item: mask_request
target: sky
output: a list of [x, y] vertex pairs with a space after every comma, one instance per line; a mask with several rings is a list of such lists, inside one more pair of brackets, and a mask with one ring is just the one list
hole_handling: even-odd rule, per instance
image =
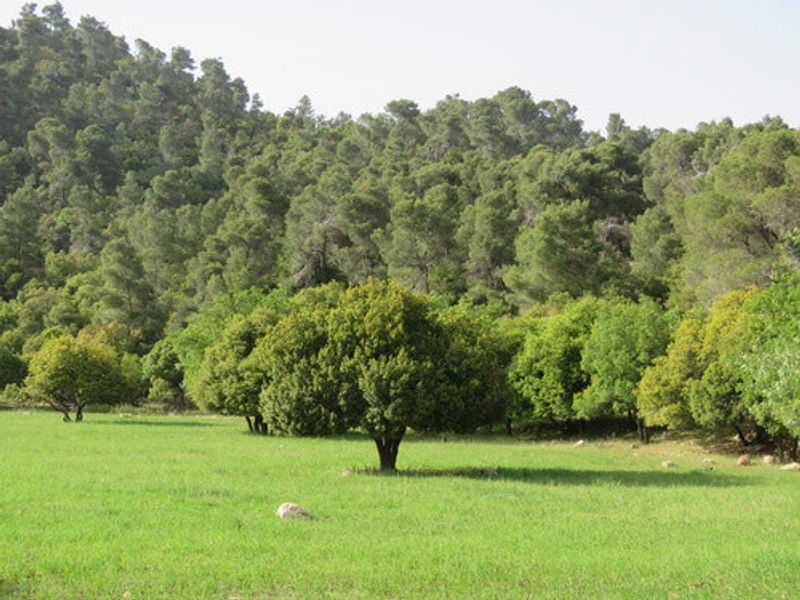
[[[131, 44], [139, 37], [167, 52], [176, 45], [189, 49], [198, 64], [206, 57], [221, 58], [231, 76], [244, 78], [250, 93], [259, 93], [267, 109], [281, 113], [308, 94], [317, 113], [332, 117], [342, 111], [353, 115], [379, 112], [392, 99], [409, 98], [426, 110], [450, 93], [472, 101], [513, 85], [529, 90], [536, 100], [563, 98], [575, 104], [588, 130], [604, 130], [609, 113], [618, 112], [633, 127], [694, 128], [699, 122], [731, 117], [737, 125], [780, 114], [792, 127], [800, 124], [800, 1], [790, 0], [527, 0], [408, 0], [389, 2], [382, 0], [205, 1], [189, 0], [61, 0], [70, 19], [76, 24], [82, 14], [94, 16]], [[8, 27], [16, 16], [23, 2], [0, 2], [0, 23]]]

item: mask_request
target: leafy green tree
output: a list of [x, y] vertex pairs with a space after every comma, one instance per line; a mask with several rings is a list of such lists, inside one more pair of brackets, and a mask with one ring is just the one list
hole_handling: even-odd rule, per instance
[[102, 316], [104, 321], [117, 321], [126, 327], [130, 339], [144, 348], [158, 340], [163, 325], [163, 319], [156, 303], [153, 291], [147, 283], [141, 261], [130, 243], [126, 239], [120, 238], [106, 244], [101, 254], [101, 272], [103, 276], [104, 284], [100, 298], [105, 309]]
[[702, 320], [692, 315], [687, 315], [678, 325], [668, 346], [665, 355], [655, 358], [652, 365], [644, 370], [636, 392], [637, 408], [646, 426], [664, 426], [674, 429], [688, 428], [694, 424], [688, 402], [692, 382], [702, 375], [703, 370], [700, 357], [702, 350]]
[[613, 256], [604, 255], [604, 246], [597, 238], [593, 229], [593, 218], [589, 202], [574, 202], [565, 204], [557, 204], [547, 208], [539, 215], [533, 228], [523, 228], [516, 239], [516, 263], [506, 271], [505, 282], [514, 293], [518, 303], [524, 305], [534, 300], [542, 301], [555, 292], [565, 292], [575, 297], [585, 293], [599, 293], [605, 282], [610, 278]]
[[261, 413], [260, 392], [265, 383], [265, 373], [259, 366], [257, 358], [253, 353], [260, 339], [269, 334], [269, 329], [277, 323], [286, 309], [284, 297], [274, 294], [248, 315], [234, 315], [227, 323], [220, 341], [206, 349], [204, 360], [199, 374], [197, 403], [204, 410], [245, 417], [250, 432], [267, 433], [267, 426]]
[[42, 214], [41, 201], [36, 192], [29, 187], [23, 187], [8, 197], [0, 208], [0, 293], [7, 299], [15, 296], [24, 283], [33, 277], [43, 266], [43, 258], [40, 239], [37, 227]]
[[[271, 329], [259, 345], [259, 361], [267, 377], [261, 397], [265, 418], [281, 432], [316, 435], [341, 432], [353, 427], [362, 427], [375, 440], [382, 470], [395, 469], [399, 446], [407, 429], [466, 432], [501, 418], [504, 406], [504, 361], [492, 335], [465, 311], [449, 311], [436, 318], [426, 297], [390, 282], [371, 281], [347, 290], [333, 307], [309, 303], [292, 311]], [[470, 376], [469, 367], [475, 367], [479, 375]]]
[[602, 303], [594, 297], [585, 297], [569, 303], [559, 312], [534, 319], [525, 335], [524, 344], [515, 359], [515, 365], [509, 376], [512, 384], [522, 398], [522, 404], [518, 409], [517, 417], [529, 422], [546, 422], [561, 425], [577, 419], [578, 415], [574, 402], [577, 395], [584, 391], [590, 382], [589, 374], [582, 367], [581, 356], [584, 346], [592, 331], [593, 325]]
[[636, 388], [645, 369], [650, 366], [655, 358], [663, 354], [670, 340], [671, 327], [670, 318], [655, 302], [645, 299], [637, 304], [605, 304], [600, 307], [596, 320], [582, 350], [581, 367], [590, 376], [590, 385], [575, 398], [574, 405], [579, 418], [590, 418], [605, 415], [626, 415], [636, 424], [641, 440], [647, 440], [647, 431], [638, 413], [636, 402]]
[[24, 380], [27, 374], [27, 363], [20, 357], [13, 353], [0, 344], [0, 393], [7, 385], [14, 384], [20, 385]]
[[684, 302], [695, 301], [708, 304], [716, 295], [734, 289], [740, 289], [752, 284], [764, 285], [771, 279], [774, 265], [781, 260], [782, 241], [787, 233], [800, 224], [800, 209], [796, 200], [800, 187], [800, 180], [792, 166], [800, 157], [800, 133], [786, 130], [766, 130], [752, 132], [738, 145], [724, 156], [706, 179], [704, 192], [686, 200], [686, 231], [684, 237], [685, 252], [682, 263], [682, 279]]
[[42, 400], [54, 409], [62, 413], [65, 421], [70, 421], [70, 413], [75, 411], [75, 421], [82, 421], [83, 409], [88, 405], [125, 403], [136, 399], [137, 384], [122, 356], [109, 345], [98, 338], [62, 336], [52, 339], [31, 357], [25, 385], [33, 396]]
[[697, 360], [704, 370], [701, 377], [692, 383], [689, 392], [689, 406], [695, 421], [702, 426], [711, 429], [734, 427], [742, 441], [746, 441], [743, 429], [751, 424], [752, 419], [740, 392], [742, 384], [742, 357], [749, 343], [749, 332], [746, 320], [745, 306], [758, 294], [754, 287], [747, 290], [737, 290], [717, 297], [707, 313], [701, 334], [702, 346]]
[[762, 291], [746, 308], [748, 325], [751, 332], [750, 343], [742, 361], [743, 380], [742, 389], [745, 404], [756, 420], [779, 440], [790, 455], [797, 457], [800, 434], [800, 352], [796, 346], [800, 328], [800, 273], [795, 272]]
[[[256, 288], [232, 293], [221, 294], [212, 303], [193, 314], [184, 328], [171, 334], [169, 338], [176, 354], [178, 355], [183, 372], [183, 387], [194, 401], [200, 396], [199, 387], [203, 361], [206, 349], [219, 341], [223, 335], [227, 322], [235, 315], [248, 315], [260, 305], [266, 302], [268, 295], [263, 291]], [[284, 292], [277, 291], [273, 294], [281, 296]]]
[[656, 206], [648, 209], [640, 215], [631, 226], [631, 275], [637, 280], [639, 288], [646, 294], [652, 297], [663, 299], [668, 297], [670, 288], [679, 272], [679, 263], [682, 253], [681, 239], [676, 231], [668, 214], [662, 207]]
[[182, 388], [183, 370], [178, 356], [173, 346], [172, 338], [166, 337], [156, 342], [148, 354], [143, 357], [142, 364], [143, 375], [148, 385], [148, 399], [169, 403], [181, 403], [185, 394]]

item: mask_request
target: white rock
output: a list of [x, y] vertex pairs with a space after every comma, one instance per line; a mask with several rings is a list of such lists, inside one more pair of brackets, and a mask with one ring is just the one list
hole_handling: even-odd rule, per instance
[[661, 467], [666, 468], [671, 468], [675, 466], [674, 463], [670, 460], [666, 460], [661, 463]]
[[579, 440], [572, 446], [576, 447], [579, 447], [585, 444], [585, 440], [581, 440], [583, 439]]
[[763, 464], [769, 465], [775, 463], [775, 457], [772, 455], [765, 455], [763, 458]]
[[343, 470], [341, 474], [342, 477], [350, 477], [354, 475], [353, 471], [349, 470]]
[[312, 516], [305, 508], [298, 504], [290, 502], [287, 502], [280, 505], [276, 513], [279, 518], [284, 519], [296, 518], [309, 519], [313, 518]]
[[717, 462], [710, 458], [704, 458], [702, 462], [706, 465], [712, 465], [717, 464], [715, 463]]
[[796, 462], [792, 462], [780, 467], [780, 470], [790, 470], [795, 471], [800, 470], [800, 463]]

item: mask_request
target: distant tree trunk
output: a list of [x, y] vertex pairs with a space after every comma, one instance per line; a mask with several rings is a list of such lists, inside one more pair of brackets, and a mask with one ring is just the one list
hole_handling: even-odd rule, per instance
[[637, 433], [640, 441], [645, 444], [649, 443], [650, 439], [650, 432], [648, 427], [644, 423], [643, 419], [636, 418]]
[[383, 437], [374, 437], [380, 460], [380, 471], [396, 471], [396, 462], [400, 443], [405, 432], [404, 427], [396, 437], [389, 438]]
[[263, 435], [268, 435], [268, 426], [260, 413], [256, 413], [256, 414], [253, 418], [253, 426], [252, 431]]
[[744, 433], [738, 425], [733, 425], [733, 427], [736, 432], [741, 445], [746, 446], [750, 445], [752, 442], [748, 440]]
[[62, 420], [65, 422], [71, 422], [70, 414], [68, 409], [59, 409], [61, 413], [62, 411], [63, 416]]
[[83, 418], [83, 412], [82, 414], [83, 406], [84, 405], [78, 404], [76, 410], [75, 422], [82, 422]]
[[249, 432], [252, 433], [254, 432], [253, 424], [251, 420], [250, 416], [246, 415], [245, 418], [247, 422]]
[[761, 444], [766, 444], [770, 442], [770, 437], [766, 429], [759, 425], [755, 425], [755, 432], [753, 442]]
[[508, 436], [513, 436], [512, 418], [508, 418], [506, 421], [506, 432]]

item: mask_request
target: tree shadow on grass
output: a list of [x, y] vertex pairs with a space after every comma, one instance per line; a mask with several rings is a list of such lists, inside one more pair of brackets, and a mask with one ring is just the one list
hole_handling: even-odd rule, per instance
[[119, 418], [120, 419], [104, 420], [84, 421], [85, 424], [98, 425], [115, 425], [138, 426], [175, 427], [219, 427], [222, 423], [192, 421], [166, 420], [163, 421], [151, 419]]
[[399, 470], [395, 472], [383, 472], [376, 470], [361, 471], [371, 475], [390, 476], [414, 478], [461, 478], [492, 481], [516, 481], [540, 485], [569, 486], [593, 486], [597, 485], [631, 487], [724, 487], [745, 486], [752, 483], [745, 479], [722, 474], [710, 470], [697, 470], [677, 472], [611, 470], [607, 471], [576, 469], [550, 468], [501, 468], [495, 470], [482, 468], [436, 469], [417, 469]]

